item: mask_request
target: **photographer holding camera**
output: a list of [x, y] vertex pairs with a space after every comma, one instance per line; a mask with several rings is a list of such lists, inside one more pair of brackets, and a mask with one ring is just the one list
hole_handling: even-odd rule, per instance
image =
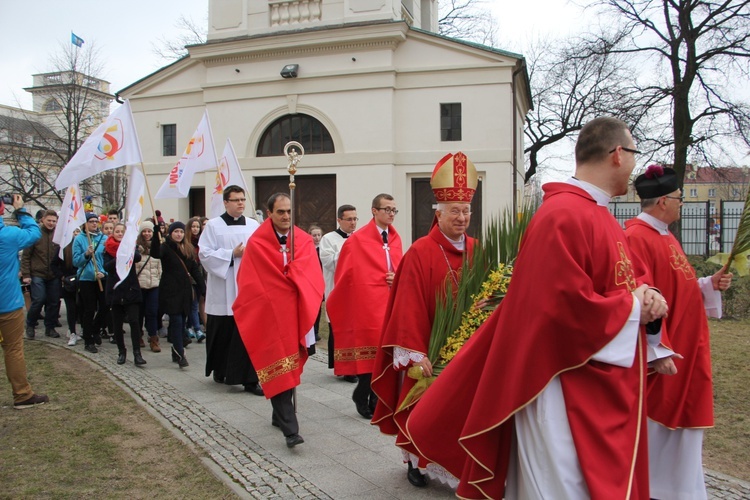
[[[7, 377], [12, 387], [15, 409], [24, 409], [50, 401], [46, 395], [34, 394], [27, 378], [23, 341], [25, 317], [23, 311], [24, 301], [18, 278], [20, 264], [17, 252], [34, 244], [41, 236], [41, 231], [35, 220], [23, 207], [23, 201], [20, 195], [13, 195], [12, 198], [4, 195], [0, 201], [0, 295], [3, 299], [0, 303], [0, 344], [3, 350]], [[1, 216], [4, 215], [6, 202], [11, 200], [19, 226], [5, 226]]]

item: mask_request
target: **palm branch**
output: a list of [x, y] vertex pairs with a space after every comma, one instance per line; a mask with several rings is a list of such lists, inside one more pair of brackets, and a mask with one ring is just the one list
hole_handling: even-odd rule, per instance
[[748, 194], [739, 223], [738, 228], [730, 254], [720, 253], [708, 259], [708, 262], [716, 263], [725, 267], [733, 266], [741, 277], [749, 274], [748, 257], [750, 254], [750, 190], [748, 190]]

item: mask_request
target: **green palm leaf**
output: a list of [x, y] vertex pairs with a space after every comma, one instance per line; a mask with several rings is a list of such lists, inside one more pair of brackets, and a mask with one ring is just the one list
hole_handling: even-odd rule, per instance
[[730, 254], [716, 254], [707, 261], [728, 267], [731, 266], [735, 268], [740, 276], [747, 276], [750, 270], [748, 264], [748, 257], [750, 254], [750, 190], [748, 190], [748, 194], [741, 217], [734, 243]]

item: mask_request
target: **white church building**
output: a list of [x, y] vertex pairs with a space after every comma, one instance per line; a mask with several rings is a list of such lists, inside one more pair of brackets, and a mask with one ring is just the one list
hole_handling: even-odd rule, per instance
[[[382, 192], [393, 194], [400, 212], [394, 224], [407, 244], [428, 232], [434, 201], [428, 182], [434, 165], [447, 153], [464, 152], [477, 168], [481, 180], [473, 205], [472, 225], [475, 232], [490, 215], [519, 204], [523, 193], [523, 120], [532, 103], [524, 56], [437, 35], [437, 1], [423, 0], [210, 0], [208, 42], [188, 47], [189, 55], [117, 92], [119, 99], [130, 99], [151, 193], [155, 193], [179, 158], [207, 108], [218, 155], [228, 137], [232, 140], [254, 204], [261, 209], [272, 192], [288, 190], [289, 178], [283, 148], [290, 139], [300, 142], [306, 150], [296, 177], [296, 221], [303, 229], [314, 223], [329, 231], [336, 228], [336, 208], [344, 203], [357, 206], [361, 225], [369, 220], [371, 198]], [[192, 215], [206, 215], [215, 181], [215, 170], [195, 175], [188, 199], [155, 200], [166, 219], [185, 220]]]

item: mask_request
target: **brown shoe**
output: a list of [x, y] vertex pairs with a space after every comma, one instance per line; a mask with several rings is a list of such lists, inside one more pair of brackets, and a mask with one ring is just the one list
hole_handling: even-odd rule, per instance
[[19, 410], [31, 408], [36, 406], [45, 404], [50, 401], [47, 395], [38, 394], [34, 394], [31, 398], [21, 402], [14, 403], [14, 408]]
[[159, 345], [159, 341], [158, 336], [154, 335], [156, 336], [149, 336], [149, 343], [151, 351], [157, 353], [161, 352], [161, 349]]

